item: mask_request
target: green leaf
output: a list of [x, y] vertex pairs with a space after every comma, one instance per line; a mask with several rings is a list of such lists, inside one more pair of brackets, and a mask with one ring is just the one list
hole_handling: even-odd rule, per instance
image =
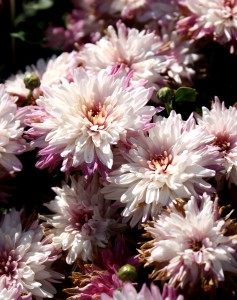
[[26, 33], [23, 31], [18, 31], [20, 32], [11, 33], [11, 36], [15, 38], [17, 38], [23, 41], [26, 41]]
[[177, 89], [175, 93], [175, 102], [181, 103], [184, 102], [195, 102], [196, 98], [196, 90], [192, 88], [188, 87], [181, 87]]
[[37, 1], [32, 1], [24, 4], [24, 11], [25, 9], [28, 13], [30, 15], [35, 12], [41, 10], [45, 10], [51, 8], [53, 5], [53, 1], [51, 0], [41, 0]]
[[16, 26], [24, 22], [29, 18], [35, 17], [39, 11], [43, 11], [49, 9], [54, 5], [52, 0], [41, 0], [37, 1], [33, 1], [27, 2], [23, 4], [23, 12], [16, 17], [14, 23]]
[[15, 38], [20, 39], [22, 41], [32, 44], [40, 44], [42, 41], [42, 35], [40, 31], [37, 27], [34, 27], [32, 26], [31, 30], [27, 31], [23, 31], [23, 30], [16, 32], [11, 33], [11, 36]]

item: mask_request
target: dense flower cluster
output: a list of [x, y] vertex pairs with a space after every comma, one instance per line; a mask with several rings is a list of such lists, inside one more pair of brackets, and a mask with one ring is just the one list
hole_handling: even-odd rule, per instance
[[[15, 19], [18, 8], [11, 0], [8, 6], [0, 0], [0, 14], [9, 8], [16, 27], [20, 26], [21, 32], [11, 32], [11, 68], [0, 63], [0, 71], [7, 69], [0, 77], [0, 299], [19, 300], [63, 299], [72, 300], [165, 300], [236, 299], [237, 253], [237, 116], [236, 74], [227, 68], [237, 69], [237, 0], [231, 0], [136, 0], [84, 0], [58, 1], [22, 1], [22, 11]], [[31, 35], [29, 23], [35, 18], [43, 37], [38, 47], [39, 56], [33, 61], [25, 55], [18, 57], [16, 38], [20, 38], [22, 44]], [[225, 72], [218, 69], [228, 62]]]

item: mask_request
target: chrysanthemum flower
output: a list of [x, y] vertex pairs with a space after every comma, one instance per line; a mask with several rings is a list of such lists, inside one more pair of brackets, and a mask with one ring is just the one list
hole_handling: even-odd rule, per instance
[[65, 289], [64, 291], [71, 296], [66, 300], [74, 300], [78, 299], [83, 300], [101, 300], [101, 294], [104, 293], [109, 296], [112, 296], [114, 291], [123, 287], [125, 283], [120, 279], [118, 273], [120, 268], [126, 264], [133, 266], [138, 270], [140, 266], [139, 255], [133, 255], [131, 250], [122, 236], [118, 235], [116, 239], [113, 248], [110, 243], [109, 247], [103, 249], [99, 249], [97, 255], [91, 264], [84, 264], [79, 263], [79, 272], [72, 272], [72, 280], [74, 287]]
[[160, 38], [153, 32], [139, 31], [134, 28], [128, 28], [121, 22], [117, 22], [117, 33], [113, 26], [109, 26], [107, 29], [107, 35], [103, 37], [95, 44], [86, 43], [79, 53], [79, 60], [86, 69], [97, 72], [108, 67], [120, 66], [122, 64], [126, 66], [126, 70], [130, 74], [131, 78], [130, 82], [133, 83], [139, 80], [147, 80], [149, 85], [156, 84], [163, 84], [164, 81], [161, 74], [168, 63], [168, 59], [165, 55], [160, 55], [159, 52], [163, 45]]
[[17, 157], [17, 155], [23, 153], [26, 149], [26, 142], [22, 136], [24, 128], [21, 126], [21, 122], [18, 117], [18, 113], [16, 104], [17, 98], [15, 97], [9, 96], [5, 89], [3, 84], [0, 84], [0, 165], [4, 167], [8, 172], [21, 171], [22, 167], [21, 161]]
[[149, 29], [153, 28], [157, 29], [158, 24], [162, 26], [166, 26], [170, 24], [172, 22], [177, 21], [177, 20], [179, 16], [179, 9], [176, 0], [148, 0], [145, 5], [144, 5], [139, 9], [136, 12], [135, 17], [138, 22], [145, 24], [146, 28], [150, 28]]
[[[145, 226], [146, 234], [152, 239], [141, 247], [141, 252], [145, 261], [145, 265], [151, 265], [155, 267], [150, 277], [156, 280], [160, 279], [167, 280], [171, 285], [183, 288], [195, 288], [195, 286], [206, 288], [213, 286], [218, 286], [219, 282], [225, 280], [226, 273], [237, 273], [237, 235], [231, 234], [231, 230], [232, 222], [226, 218], [224, 219], [219, 217], [217, 200], [213, 201], [205, 192], [198, 200], [193, 197], [184, 205], [184, 201], [178, 200], [174, 201], [154, 222]], [[228, 226], [230, 226], [230, 230], [228, 234]]]
[[[78, 66], [77, 53], [75, 50], [70, 53], [64, 52], [58, 56], [54, 55], [48, 60], [40, 59], [37, 61], [36, 65], [26, 66], [24, 73], [20, 71], [15, 75], [10, 76], [5, 82], [6, 91], [10, 94], [18, 97], [22, 101], [28, 97], [29, 93], [29, 89], [26, 88], [24, 82], [24, 77], [30, 73], [34, 73], [39, 79], [41, 84], [45, 83], [50, 86], [57, 84], [63, 79], [65, 80], [72, 81], [73, 73], [74, 69]], [[33, 92], [34, 99], [37, 99], [42, 92], [40, 88], [36, 88]]]
[[148, 136], [143, 134], [130, 140], [132, 147], [129, 151], [122, 153], [128, 162], [121, 165], [118, 169], [111, 171], [102, 191], [105, 195], [105, 199], [120, 201], [125, 208], [122, 213], [126, 220], [131, 219], [130, 225], [134, 227], [137, 223], [146, 221], [150, 217], [154, 217], [158, 214], [161, 207], [168, 204], [172, 200], [177, 197], [185, 198], [187, 199], [192, 195], [198, 196], [199, 193], [205, 191], [209, 193], [214, 192], [214, 188], [208, 183], [208, 179], [215, 176], [219, 160], [219, 154], [215, 147], [208, 147], [207, 144], [213, 140], [213, 136], [209, 135], [201, 128], [195, 128], [194, 121], [192, 117], [187, 121], [183, 121], [179, 115], [172, 111], [169, 117], [165, 118], [158, 116], [155, 122], [155, 127], [148, 130]]
[[1, 275], [0, 280], [0, 299], [5, 300], [32, 300], [31, 294], [30, 292], [27, 296], [26, 293], [24, 296], [22, 293], [23, 289], [20, 283], [16, 284], [13, 283], [7, 284], [7, 281], [5, 277]]
[[214, 0], [210, 1], [200, 0], [196, 1], [188, 0], [178, 0], [178, 3], [183, 7], [185, 12], [183, 17], [177, 24], [178, 30], [191, 34], [194, 39], [198, 39], [203, 37], [207, 35], [212, 36], [214, 40], [221, 44], [226, 44], [228, 43], [231, 47], [230, 51], [233, 51], [235, 46], [234, 45], [237, 39], [237, 4], [236, 0]]
[[42, 216], [42, 218], [48, 222], [43, 224], [47, 228], [49, 224], [49, 231], [53, 236], [52, 240], [55, 246], [62, 248], [63, 251], [67, 251], [66, 263], [71, 264], [78, 258], [79, 258], [85, 261], [92, 260], [94, 254], [97, 247], [105, 247], [107, 244], [110, 237], [124, 226], [117, 224], [116, 217], [116, 211], [110, 207], [106, 201], [104, 201], [103, 196], [100, 191], [97, 179], [94, 177], [89, 187], [85, 188], [86, 181], [82, 177], [76, 178], [71, 176], [71, 187], [64, 183], [61, 188], [52, 188], [57, 195], [55, 199], [44, 205], [51, 210], [53, 214], [48, 216]]
[[[69, 12], [65, 13], [63, 19], [64, 23], [63, 26], [53, 25], [51, 22], [45, 32], [45, 40], [44, 47], [60, 50], [67, 51], [72, 51], [75, 47], [79, 47], [83, 46], [85, 42], [95, 42], [101, 38], [107, 22], [112, 22], [107, 20], [102, 13], [104, 13], [100, 7], [100, 5], [105, 6], [112, 1], [107, 2], [99, 0], [79, 0], [72, 0], [69, 2], [73, 5], [73, 9]], [[107, 7], [106, 13], [108, 13], [108, 7]]]
[[113, 75], [109, 75], [105, 69], [96, 74], [87, 73], [82, 67], [75, 71], [74, 82], [71, 83], [65, 82], [62, 85], [50, 87], [42, 87], [44, 95], [37, 100], [38, 107], [32, 108], [35, 111], [29, 116], [28, 125], [32, 127], [27, 133], [27, 137], [34, 140], [31, 146], [41, 148], [39, 154], [41, 157], [36, 166], [42, 168], [48, 167], [53, 168], [61, 161], [63, 165], [61, 171], [68, 172], [72, 169], [83, 169], [85, 175], [89, 175], [98, 168], [102, 175], [113, 166], [113, 157], [112, 146], [117, 144], [121, 140], [125, 139], [129, 133], [139, 130], [143, 130], [150, 126], [149, 124], [152, 117], [157, 110], [153, 107], [146, 105], [151, 96], [153, 90], [138, 86], [132, 90], [126, 89], [125, 85], [126, 79], [126, 73], [122, 68]]
[[43, 228], [39, 226], [38, 221], [33, 222], [28, 229], [22, 228], [20, 212], [12, 209], [9, 213], [3, 216], [0, 225], [0, 271], [1, 285], [4, 282], [3, 290], [8, 290], [10, 286], [12, 291], [20, 286], [22, 289], [22, 293], [28, 294], [30, 293], [39, 300], [47, 298], [52, 298], [56, 291], [51, 282], [60, 282], [57, 280], [63, 278], [63, 276], [52, 269], [53, 262], [58, 258], [58, 254], [51, 242], [49, 237], [44, 238]]
[[202, 107], [202, 116], [197, 115], [197, 120], [200, 125], [205, 127], [208, 134], [213, 134], [214, 138], [213, 144], [218, 147], [220, 152], [224, 158], [223, 163], [224, 170], [222, 172], [228, 181], [237, 185], [237, 111], [236, 107], [232, 107], [226, 108], [223, 101], [222, 104], [216, 96], [213, 106], [210, 111], [207, 107]]
[[147, 0], [108, 0], [110, 1], [104, 0], [106, 1], [98, 1], [100, 2], [98, 6], [101, 13], [107, 13], [111, 15], [113, 18], [113, 16], [117, 16], [119, 20], [119, 18], [130, 18], [141, 8], [142, 8], [147, 5]]
[[114, 290], [113, 297], [111, 297], [104, 293], [101, 296], [101, 300], [154, 300], [182, 300], [184, 299], [182, 295], [177, 296], [175, 290], [167, 285], [166, 284], [161, 295], [160, 290], [160, 289], [152, 283], [150, 289], [148, 288], [146, 284], [144, 284], [139, 292], [138, 293], [136, 289], [131, 283], [128, 282], [124, 284], [123, 288], [115, 291]]
[[196, 53], [194, 48], [191, 42], [182, 38], [174, 29], [171, 25], [171, 28], [165, 29], [162, 35], [162, 39], [165, 45], [162, 53], [168, 57], [169, 57], [169, 64], [166, 69], [167, 74], [171, 81], [175, 83], [179, 86], [180, 85], [190, 84], [197, 73], [195, 69], [195, 64], [201, 57], [201, 55]]

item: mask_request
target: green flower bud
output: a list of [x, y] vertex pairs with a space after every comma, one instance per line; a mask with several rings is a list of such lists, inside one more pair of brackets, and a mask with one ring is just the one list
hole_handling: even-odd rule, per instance
[[157, 93], [157, 95], [158, 99], [164, 103], [168, 103], [173, 102], [171, 101], [175, 98], [175, 94], [174, 92], [171, 88], [167, 87], [164, 87], [160, 89]]
[[129, 264], [127, 264], [123, 266], [119, 269], [118, 274], [119, 278], [123, 281], [130, 280], [128, 281], [133, 281], [135, 280], [137, 276], [137, 272], [135, 267]]
[[34, 90], [36, 88], [40, 86], [40, 80], [36, 74], [34, 73], [27, 73], [24, 78], [24, 83], [26, 88], [30, 90]]

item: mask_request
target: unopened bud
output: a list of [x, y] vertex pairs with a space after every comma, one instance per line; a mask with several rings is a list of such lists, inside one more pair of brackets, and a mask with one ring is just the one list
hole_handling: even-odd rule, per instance
[[167, 87], [164, 87], [160, 89], [157, 93], [157, 95], [158, 99], [164, 103], [168, 103], [172, 101], [175, 97], [175, 93], [174, 92], [171, 88]]
[[137, 272], [135, 267], [129, 264], [127, 264], [123, 266], [119, 269], [118, 274], [119, 278], [123, 281], [130, 280], [128, 281], [133, 281], [135, 280], [137, 276]]
[[40, 86], [40, 80], [38, 76], [34, 73], [27, 73], [24, 78], [24, 83], [26, 88], [32, 91], [33, 90], [38, 87]]

